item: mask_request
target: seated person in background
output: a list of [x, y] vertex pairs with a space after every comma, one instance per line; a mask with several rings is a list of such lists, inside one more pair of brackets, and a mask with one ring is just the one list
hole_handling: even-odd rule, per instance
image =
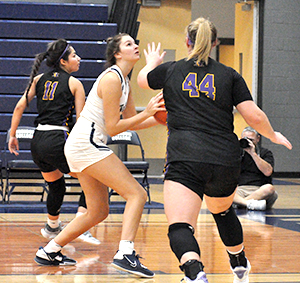
[[278, 196], [272, 183], [272, 176], [274, 165], [274, 160], [272, 152], [265, 148], [259, 148], [258, 143], [260, 139], [260, 136], [257, 131], [250, 127], [246, 127], [242, 133], [241, 142], [247, 138], [245, 148], [241, 143], [242, 151], [241, 171], [238, 185], [234, 199], [234, 204], [238, 207], [245, 207], [251, 210], [263, 210], [270, 209], [275, 202]]

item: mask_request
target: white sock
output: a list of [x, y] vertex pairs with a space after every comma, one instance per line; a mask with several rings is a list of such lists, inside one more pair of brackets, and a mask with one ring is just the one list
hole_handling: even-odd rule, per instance
[[119, 249], [117, 253], [114, 257], [116, 259], [123, 259], [123, 255], [126, 254], [132, 254], [134, 250], [134, 242], [125, 240], [121, 240], [119, 244]]
[[63, 248], [55, 242], [53, 238], [44, 248], [45, 252], [49, 253], [61, 251], [60, 250]]
[[51, 228], [55, 228], [59, 227], [60, 221], [59, 219], [55, 220], [50, 220], [52, 219], [47, 218], [47, 223]]
[[233, 255], [235, 255], [240, 254], [244, 249], [244, 245], [241, 250], [237, 252], [232, 252], [228, 250], [227, 249], [228, 253], [229, 253]]

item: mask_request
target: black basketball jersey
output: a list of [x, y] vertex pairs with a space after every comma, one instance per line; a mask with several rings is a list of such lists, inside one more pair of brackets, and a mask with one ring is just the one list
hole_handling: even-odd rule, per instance
[[72, 117], [74, 110], [75, 100], [73, 95], [69, 87], [69, 82], [70, 74], [60, 69], [58, 70], [53, 70], [42, 75], [38, 82], [36, 86], [37, 105], [38, 115], [35, 121], [35, 127], [39, 124], [47, 124], [52, 125], [67, 126], [71, 128], [73, 125], [73, 121]]
[[253, 100], [244, 79], [234, 70], [210, 58], [207, 66], [200, 66], [196, 65], [193, 59], [188, 61], [185, 59], [175, 62], [170, 62], [162, 64], [150, 72], [147, 77], [149, 86], [154, 89], [159, 89], [163, 88], [163, 93], [165, 101], [165, 105], [168, 112], [168, 124], [169, 134], [167, 146], [167, 162], [178, 161], [189, 161], [204, 162], [214, 164], [234, 166], [239, 166], [240, 162], [240, 151], [237, 137], [233, 131], [233, 107], [246, 100]]

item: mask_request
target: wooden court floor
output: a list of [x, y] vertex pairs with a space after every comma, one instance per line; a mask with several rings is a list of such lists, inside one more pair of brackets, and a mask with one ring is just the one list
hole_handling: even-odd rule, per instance
[[[46, 215], [42, 213], [37, 213], [32, 207], [32, 211], [18, 213], [1, 211], [0, 216], [0, 283], [16, 282], [27, 283], [39, 282], [44, 283], [85, 283], [94, 282], [151, 283], [179, 283], [183, 276], [179, 269], [177, 260], [169, 248], [167, 233], [167, 224], [163, 209], [145, 209], [135, 243], [136, 250], [143, 258], [142, 263], [155, 272], [156, 276], [152, 279], [140, 279], [115, 270], [110, 264], [118, 246], [122, 217], [121, 211], [113, 211], [105, 221], [92, 229], [91, 233], [101, 241], [100, 245], [96, 246], [76, 240], [64, 247], [63, 253], [79, 261], [77, 265], [72, 267], [50, 267], [38, 266], [33, 260], [35, 253], [40, 246], [44, 246], [47, 242], [40, 234], [40, 229], [44, 226]], [[258, 212], [243, 210], [236, 210], [239, 216], [244, 229], [244, 237], [246, 249], [246, 254], [250, 261], [252, 266], [250, 282], [262, 282], [275, 283], [300, 282], [300, 179], [280, 179], [276, 187], [280, 197], [271, 211], [263, 212]], [[196, 236], [200, 243], [205, 270], [210, 283], [225, 283], [234, 282], [229, 266], [227, 254], [219, 237], [213, 218], [208, 212], [204, 204], [197, 224]], [[154, 202], [162, 203], [162, 185], [151, 185], [151, 195]], [[74, 213], [62, 213], [61, 218], [66, 224], [74, 217]], [[12, 199], [11, 204], [5, 204], [12, 206], [16, 200]]]

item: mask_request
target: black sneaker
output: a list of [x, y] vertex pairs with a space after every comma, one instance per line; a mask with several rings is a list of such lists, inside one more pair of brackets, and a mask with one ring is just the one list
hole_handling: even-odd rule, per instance
[[131, 255], [127, 255], [125, 254], [123, 255], [123, 259], [115, 259], [114, 257], [113, 261], [112, 266], [116, 268], [117, 269], [128, 272], [135, 275], [139, 277], [145, 277], [150, 278], [154, 277], [155, 274], [146, 267], [140, 263], [139, 259], [139, 255], [136, 255], [134, 250]]
[[36, 254], [36, 256], [34, 259], [34, 261], [40, 265], [49, 266], [56, 266], [60, 265], [65, 266], [71, 266], [76, 264], [77, 262], [74, 260], [65, 256], [61, 253], [61, 251], [58, 252], [48, 253], [42, 248], [44, 247], [40, 247]]

